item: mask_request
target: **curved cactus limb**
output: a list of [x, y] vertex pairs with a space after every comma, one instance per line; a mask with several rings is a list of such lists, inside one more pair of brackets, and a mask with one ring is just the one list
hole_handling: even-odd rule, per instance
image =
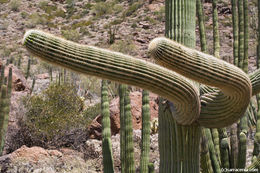
[[200, 103], [197, 91], [194, 88], [192, 84], [181, 76], [173, 72], [154, 64], [119, 53], [113, 52], [106, 50], [89, 46], [85, 46], [77, 44], [38, 30], [30, 30], [25, 34], [23, 43], [29, 51], [38, 56], [44, 60], [57, 65], [63, 66], [78, 72], [103, 78], [143, 88], [158, 94], [174, 102], [175, 104], [175, 111], [179, 120], [179, 123], [188, 125], [194, 122], [198, 118], [200, 110]]
[[244, 115], [250, 100], [252, 91], [250, 79], [248, 77], [242, 70], [233, 65], [209, 55], [200, 52], [186, 47], [171, 40], [164, 38], [156, 38], [149, 44], [149, 52], [155, 59], [157, 63], [186, 77], [204, 84], [211, 86], [218, 87], [221, 91], [201, 96], [201, 112], [198, 121], [200, 125], [211, 128], [220, 127], [224, 127], [232, 124]]

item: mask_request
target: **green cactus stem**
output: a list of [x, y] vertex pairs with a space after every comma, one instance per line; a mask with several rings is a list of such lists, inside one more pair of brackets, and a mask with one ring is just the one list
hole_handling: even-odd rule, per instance
[[141, 152], [140, 171], [142, 173], [148, 173], [149, 171], [148, 167], [149, 163], [150, 142], [150, 121], [150, 111], [149, 96], [149, 92], [145, 90], [143, 90], [142, 95], [142, 137]]
[[205, 133], [205, 130], [202, 129], [202, 135], [201, 146], [200, 159], [201, 157], [200, 164], [202, 173], [213, 173], [213, 172], [210, 156], [208, 145], [208, 141]]
[[125, 173], [125, 142], [125, 121], [124, 104], [124, 100], [127, 87], [127, 85], [121, 84], [119, 86], [119, 92], [120, 108], [120, 153], [121, 169], [121, 173]]
[[200, 52], [183, 46], [175, 42], [165, 38], [156, 38], [149, 44], [149, 52], [155, 59], [157, 63], [186, 77], [207, 85], [217, 87], [221, 90], [211, 94], [206, 94], [201, 96], [201, 112], [198, 121], [200, 125], [211, 128], [220, 127], [224, 127], [232, 124], [244, 115], [250, 100], [251, 94], [251, 82], [245, 73], [240, 69], [226, 62], [209, 55]]
[[201, 2], [201, 0], [196, 0], [196, 8], [198, 20], [199, 25], [200, 39], [201, 51], [206, 53], [207, 52], [207, 48], [206, 37], [205, 30], [204, 17], [203, 6]]
[[238, 0], [238, 34], [239, 32], [238, 39], [238, 67], [243, 68], [244, 51], [244, 13], [243, 4], [243, 0]]
[[101, 106], [102, 124], [102, 144], [103, 162], [103, 169], [104, 173], [112, 173], [114, 172], [113, 161], [112, 148], [111, 137], [110, 118], [109, 104], [108, 93], [107, 82], [106, 80], [102, 80], [101, 95]]
[[9, 67], [8, 79], [7, 88], [7, 92], [9, 99], [11, 97], [12, 85], [12, 67]]
[[212, 140], [212, 136], [210, 130], [211, 129], [206, 128], [204, 129], [205, 133], [205, 134], [208, 140], [208, 145], [210, 153], [211, 161], [214, 172], [218, 173], [222, 172], [220, 170], [219, 160], [218, 162], [217, 154], [215, 152], [214, 144]]
[[230, 146], [231, 144], [230, 148], [231, 146], [230, 157], [230, 164], [231, 168], [236, 168], [237, 166], [238, 149], [238, 145], [237, 130], [237, 125], [235, 122], [231, 127], [230, 132], [231, 136], [230, 134]]
[[125, 94], [124, 100], [124, 104], [125, 122], [125, 160], [125, 173], [135, 173], [134, 155], [134, 151], [133, 136], [132, 116], [131, 111], [131, 106], [130, 101], [129, 90], [127, 90]]
[[211, 130], [212, 138], [215, 150], [215, 153], [218, 161], [220, 162], [221, 161], [220, 156], [220, 146], [219, 142], [220, 142], [218, 131], [218, 129], [214, 128], [212, 129]]
[[217, 1], [218, 0], [212, 0], [213, 20], [213, 45], [214, 53], [213, 53], [215, 57], [220, 58], [219, 52], [220, 52], [219, 34], [218, 19]]
[[245, 168], [246, 164], [245, 166], [246, 162], [246, 156], [245, 158], [247, 146], [246, 145], [247, 138], [244, 132], [240, 132], [239, 137], [239, 141], [238, 156], [237, 167], [240, 168]]
[[19, 57], [17, 67], [18, 65], [18, 69], [20, 69], [21, 63], [21, 57]]
[[25, 78], [27, 79], [30, 75], [31, 62], [31, 58], [28, 58], [27, 70]]
[[0, 108], [1, 112], [0, 110], [0, 155], [4, 154], [3, 153], [3, 149], [4, 149], [6, 133], [8, 125], [9, 116], [9, 112], [10, 108], [9, 109], [10, 102], [10, 98], [9, 98], [7, 93], [7, 89], [6, 85], [3, 85], [1, 89], [1, 93]]
[[230, 168], [230, 163], [229, 154], [230, 156], [229, 148], [228, 137], [226, 128], [220, 128], [222, 129], [218, 129], [220, 140], [220, 150], [221, 158], [220, 156], [221, 160], [221, 167], [224, 168]]
[[154, 163], [153, 165], [153, 163], [149, 163], [148, 166], [149, 171], [147, 172], [151, 173], [155, 173]]
[[119, 53], [114, 52], [90, 46], [85, 46], [77, 44], [38, 30], [30, 30], [25, 34], [23, 43], [29, 51], [48, 62], [68, 68], [82, 73], [99, 77], [106, 79], [117, 81], [117, 82], [137, 86], [141, 88], [149, 90], [174, 102], [176, 106], [176, 110], [178, 114], [176, 118], [179, 119], [181, 124], [190, 124], [198, 118], [200, 110], [200, 103], [197, 91], [193, 87], [192, 83], [176, 73], [157, 65]]
[[248, 74], [248, 44], [249, 34], [249, 30], [248, 15], [249, 17], [248, 12], [248, 0], [243, 0], [243, 4], [244, 18], [243, 16], [244, 20], [244, 51], [243, 64], [243, 68], [246, 74], [247, 72]]
[[232, 8], [232, 22], [233, 28], [232, 26], [233, 30], [233, 64], [237, 66], [238, 66], [238, 17], [237, 4], [237, 0], [231, 0]]
[[1, 66], [1, 70], [0, 83], [0, 88], [1, 88], [3, 84], [4, 86], [4, 81], [5, 75], [4, 77], [5, 66], [3, 65]]
[[33, 91], [35, 86], [36, 78], [37, 77], [33, 77], [32, 85], [31, 88], [30, 93], [31, 95]]

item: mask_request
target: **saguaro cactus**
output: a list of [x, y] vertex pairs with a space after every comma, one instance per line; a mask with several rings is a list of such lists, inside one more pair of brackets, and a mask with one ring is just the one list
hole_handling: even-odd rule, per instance
[[[193, 146], [199, 146], [200, 133], [200, 129], [198, 125], [206, 127], [214, 127], [218, 128], [230, 125], [238, 120], [245, 112], [250, 100], [251, 95], [260, 92], [260, 69], [249, 78], [242, 70], [228, 63], [214, 57], [186, 47], [173, 41], [163, 38], [158, 38], [151, 42], [149, 49], [150, 53], [161, 66], [157, 65], [114, 52], [89, 46], [80, 45], [40, 31], [32, 30], [26, 33], [23, 43], [30, 52], [49, 62], [66, 67], [79, 72], [136, 86], [149, 90], [162, 96], [173, 102], [175, 105], [167, 104], [171, 109], [175, 113], [173, 117], [171, 113], [165, 117], [169, 123], [176, 123], [173, 118], [181, 125], [188, 125], [190, 131], [180, 126], [175, 126], [176, 133], [170, 137], [164, 136], [164, 139], [173, 141], [175, 137], [179, 139], [177, 145], [184, 146], [187, 151], [181, 150], [176, 152], [170, 146], [172, 155], [177, 160], [170, 160], [172, 163], [168, 165], [177, 170], [199, 172], [199, 164], [194, 164], [194, 158], [199, 158], [199, 148]], [[220, 89], [213, 89], [211, 93], [206, 93], [200, 96], [197, 90], [192, 82], [185, 77], [207, 85], [216, 87]], [[194, 139], [187, 141], [183, 139]], [[251, 86], [250, 78], [253, 84]], [[185, 155], [189, 153], [192, 155]]]
[[2, 155], [3, 149], [4, 149], [6, 133], [8, 126], [9, 119], [10, 103], [11, 94], [12, 84], [12, 68], [9, 68], [8, 80], [7, 87], [5, 86], [7, 85], [2, 85], [1, 90], [0, 107], [0, 155]]
[[112, 173], [114, 172], [113, 163], [112, 146], [111, 139], [110, 118], [109, 104], [108, 95], [107, 81], [102, 79], [101, 95], [101, 105], [102, 123], [102, 145], [103, 161], [104, 173]]
[[125, 172], [128, 173], [133, 173], [135, 172], [134, 157], [134, 152], [133, 135], [132, 117], [131, 110], [131, 106], [130, 101], [129, 90], [126, 90], [126, 91], [124, 99], [124, 104], [125, 122]]
[[125, 173], [125, 121], [124, 104], [124, 99], [127, 87], [127, 85], [120, 84], [119, 87], [120, 106], [120, 152], [121, 168], [121, 173]]
[[140, 171], [142, 173], [148, 173], [149, 169], [148, 167], [149, 163], [150, 142], [150, 113], [149, 96], [149, 92], [145, 90], [143, 90], [142, 95], [142, 139], [141, 152]]

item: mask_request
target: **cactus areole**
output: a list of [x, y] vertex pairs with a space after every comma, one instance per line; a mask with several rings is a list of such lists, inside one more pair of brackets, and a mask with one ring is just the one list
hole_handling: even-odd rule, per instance
[[[252, 94], [252, 87], [250, 79], [247, 74], [237, 67], [224, 61], [207, 54], [191, 49], [171, 40], [164, 38], [156, 38], [150, 43], [148, 53], [157, 61], [158, 65], [116, 52], [90, 46], [78, 44], [38, 30], [28, 30], [24, 36], [23, 43], [28, 50], [35, 55], [43, 60], [81, 73], [115, 81], [143, 88], [153, 92], [173, 102], [174, 102], [175, 120], [182, 125], [190, 125], [195, 123], [208, 128], [218, 128], [227, 126], [232, 124], [244, 115]], [[210, 93], [206, 93], [199, 96], [199, 94], [192, 80], [213, 87], [217, 87]], [[259, 83], [258, 78], [254, 83]]]

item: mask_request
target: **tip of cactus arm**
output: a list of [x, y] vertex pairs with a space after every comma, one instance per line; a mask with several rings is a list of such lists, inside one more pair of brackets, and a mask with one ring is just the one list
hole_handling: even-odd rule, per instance
[[149, 43], [148, 50], [148, 54], [152, 56], [156, 51], [160, 42], [162, 42], [168, 38], [163, 37], [159, 37], [154, 39]]
[[25, 31], [27, 32], [25, 33], [23, 38], [22, 43], [24, 46], [26, 43], [26, 41], [27, 37], [33, 33], [37, 33], [41, 31], [37, 30], [32, 29], [32, 30]]

